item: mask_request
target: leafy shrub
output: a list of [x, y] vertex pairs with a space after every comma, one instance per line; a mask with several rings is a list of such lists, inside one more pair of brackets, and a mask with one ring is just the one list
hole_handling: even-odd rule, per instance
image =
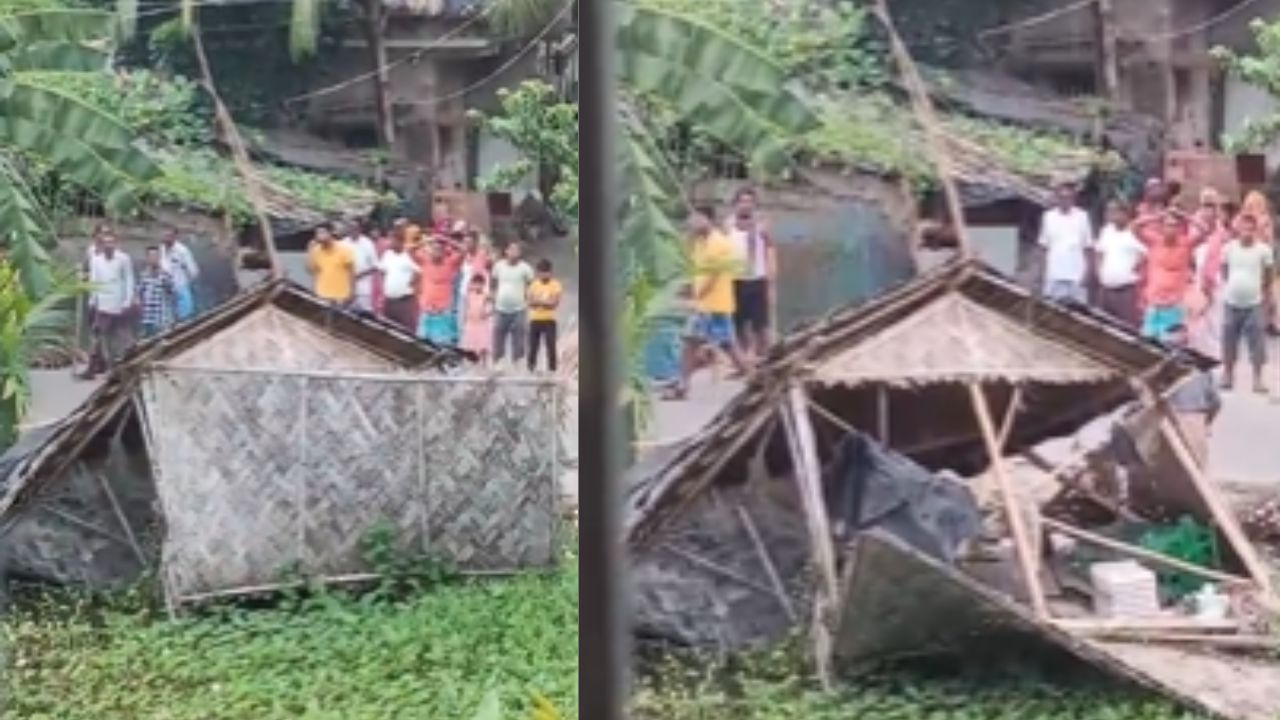
[[68, 597], [13, 616], [3, 624], [3, 641], [11, 650], [3, 693], [12, 716], [38, 720], [279, 720], [298, 718], [342, 720], [386, 720], [396, 718], [470, 719], [491, 691], [507, 710], [532, 709], [538, 693], [545, 695], [566, 718], [576, 718], [578, 618], [576, 565], [550, 574], [531, 574], [507, 580], [469, 581], [436, 586], [428, 593], [392, 602], [372, 594], [315, 593], [303, 601], [269, 609], [226, 608], [171, 623], [131, 603], [107, 605]]
[[993, 668], [973, 669], [970, 675], [954, 674], [954, 667], [945, 677], [921, 671], [876, 675], [842, 685], [837, 694], [824, 693], [798, 671], [792, 654], [784, 651], [748, 658], [739, 658], [726, 666], [679, 659], [663, 659], [643, 681], [632, 703], [631, 720], [773, 720], [777, 718], [804, 718], [808, 720], [847, 720], [851, 718], [893, 718], [899, 720], [1070, 720], [1104, 717], [1108, 720], [1192, 720], [1198, 717], [1184, 712], [1163, 701], [1088, 675], [1053, 673], [1052, 681], [1023, 669]]

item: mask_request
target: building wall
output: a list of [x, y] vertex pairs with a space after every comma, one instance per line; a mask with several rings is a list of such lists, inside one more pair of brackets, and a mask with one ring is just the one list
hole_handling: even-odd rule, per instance
[[[505, 62], [507, 49], [482, 37], [464, 33], [437, 47], [433, 47], [413, 61], [408, 59], [457, 25], [457, 21], [399, 16], [392, 19], [388, 32], [388, 88], [396, 126], [395, 157], [421, 169], [425, 184], [446, 187], [466, 185], [472, 180], [472, 146], [466, 114], [469, 109], [494, 109], [497, 105], [497, 90], [531, 76], [539, 67], [538, 53], [530, 53], [496, 76], [490, 77]], [[377, 139], [375, 89], [372, 79], [354, 82], [308, 100], [303, 124], [318, 134], [355, 145], [374, 146]], [[355, 35], [329, 57], [315, 83], [316, 89], [337, 85], [369, 73], [373, 67], [369, 51]]]
[[[1145, 0], [1141, 2], [1113, 1], [1120, 78], [1120, 103], [1128, 108], [1166, 121], [1170, 146], [1178, 148], [1212, 147], [1216, 140], [1214, 133], [1218, 73], [1207, 51], [1216, 43], [1209, 31], [1184, 32], [1204, 25], [1236, 0]], [[1006, 64], [1011, 71], [1066, 91], [1096, 93], [1096, 16], [1089, 5], [1057, 18], [1008, 33]], [[1073, 0], [1045, 0], [1028, 7], [1010, 21], [1024, 20], [1070, 4]], [[1257, 11], [1241, 12], [1242, 16], [1257, 17]]]

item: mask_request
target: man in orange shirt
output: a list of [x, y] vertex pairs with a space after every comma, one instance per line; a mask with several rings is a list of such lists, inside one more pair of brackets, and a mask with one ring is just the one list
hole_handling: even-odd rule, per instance
[[1158, 222], [1141, 222], [1136, 228], [1138, 236], [1148, 245], [1146, 282], [1144, 296], [1146, 306], [1142, 329], [1144, 336], [1160, 340], [1165, 339], [1171, 329], [1183, 325], [1185, 313], [1184, 305], [1194, 276], [1193, 268], [1195, 247], [1201, 234], [1192, 232], [1187, 218], [1177, 211], [1170, 210], [1163, 213]]
[[445, 238], [436, 237], [420, 253], [420, 264], [419, 309], [421, 313], [418, 330], [419, 337], [430, 342], [446, 345], [456, 345], [458, 338], [457, 318], [454, 311], [455, 283], [461, 268], [463, 256], [459, 249]]

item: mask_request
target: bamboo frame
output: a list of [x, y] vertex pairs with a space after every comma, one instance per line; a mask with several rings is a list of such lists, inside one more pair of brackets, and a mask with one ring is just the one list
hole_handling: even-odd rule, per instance
[[827, 618], [836, 608], [838, 581], [834, 547], [827, 509], [821, 486], [821, 471], [814, 432], [808, 411], [809, 400], [803, 386], [796, 384], [790, 387], [786, 395], [787, 401], [781, 409], [784, 429], [787, 436], [797, 483], [809, 529], [818, 579], [814, 600], [815, 606], [812, 627], [816, 670], [825, 688], [830, 689], [834, 686], [832, 667], [834, 640]]
[[102, 472], [93, 473], [101, 486], [121, 527], [125, 533], [129, 544], [139, 562], [141, 567], [145, 569], [148, 565], [147, 557], [136, 537], [134, 532], [106, 476]]
[[692, 551], [682, 548], [671, 543], [663, 543], [660, 548], [692, 564], [751, 589], [766, 595], [774, 595], [774, 590], [719, 564], [705, 558]]
[[366, 370], [307, 370], [271, 368], [225, 367], [158, 362], [149, 364], [154, 371], [175, 373], [186, 372], [237, 375], [255, 375], [268, 374], [276, 376], [322, 379], [344, 379], [380, 382], [402, 382], [408, 378], [416, 382], [435, 383], [481, 382], [508, 385], [557, 386], [560, 381], [554, 378], [498, 375], [441, 375], [438, 371], [418, 372], [395, 370], [380, 372], [370, 372]]
[[1037, 558], [1032, 550], [1033, 546], [1011, 484], [1004, 467], [1001, 450], [988, 403], [980, 385], [973, 383], [968, 386], [973, 406], [988, 452], [991, 470], [997, 481], [1013, 535], [1015, 551], [1024, 576], [1034, 613], [1041, 621], [1049, 619], [1049, 612], [1039, 574]]
[[795, 623], [798, 619], [798, 615], [786, 591], [785, 585], [749, 512], [743, 505], [738, 504], [736, 508], [738, 514], [751, 539], [778, 597], [780, 603], [790, 622]]

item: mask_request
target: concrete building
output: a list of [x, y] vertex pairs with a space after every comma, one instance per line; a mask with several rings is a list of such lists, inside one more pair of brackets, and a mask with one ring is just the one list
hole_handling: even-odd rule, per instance
[[[1209, 51], [1219, 45], [1246, 50], [1253, 42], [1247, 25], [1255, 18], [1280, 18], [1280, 0], [1101, 0], [1092, 3], [1075, 0], [1041, 0], [1027, 5], [1009, 19], [1006, 28], [990, 35], [988, 43], [999, 51], [1006, 70], [1069, 94], [1105, 95], [1104, 51], [1109, 45], [1104, 27], [1114, 39], [1116, 98], [1122, 107], [1161, 119], [1165, 124], [1169, 149], [1211, 149], [1217, 147], [1223, 134], [1237, 130], [1245, 119], [1271, 107], [1268, 95], [1225, 76]], [[1035, 20], [1057, 11], [1048, 20]]]
[[[496, 91], [540, 72], [547, 59], [543, 47], [528, 48], [527, 41], [495, 38], [485, 19], [484, 9], [489, 0], [383, 0], [388, 17], [384, 35], [388, 66], [387, 89], [395, 134], [392, 162], [411, 170], [420, 188], [465, 186], [488, 169], [480, 166], [482, 158], [489, 165], [511, 159], [510, 150], [499, 147], [480, 148], [484, 141], [472, 129], [466, 114], [471, 109], [494, 110], [497, 104]], [[378, 143], [378, 118], [372, 56], [364, 35], [353, 31], [326, 61], [301, 114], [300, 124], [308, 131], [351, 148], [373, 149]]]

